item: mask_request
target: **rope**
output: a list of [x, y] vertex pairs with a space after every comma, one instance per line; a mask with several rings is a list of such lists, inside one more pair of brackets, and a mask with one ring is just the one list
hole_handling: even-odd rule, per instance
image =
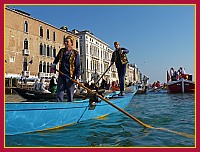
[[77, 122], [78, 124], [80, 121], [80, 120], [83, 116], [85, 112], [89, 106], [89, 104], [85, 109], [80, 117]]

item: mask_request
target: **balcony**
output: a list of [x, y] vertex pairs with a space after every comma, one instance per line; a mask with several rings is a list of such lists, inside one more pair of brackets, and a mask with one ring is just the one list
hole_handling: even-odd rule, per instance
[[26, 49], [23, 50], [23, 55], [30, 55], [30, 50]]
[[39, 78], [52, 78], [50, 77], [54, 74], [49, 73], [39, 72], [38, 75]]
[[22, 71], [22, 75], [25, 77], [29, 77], [30, 75], [30, 71]]

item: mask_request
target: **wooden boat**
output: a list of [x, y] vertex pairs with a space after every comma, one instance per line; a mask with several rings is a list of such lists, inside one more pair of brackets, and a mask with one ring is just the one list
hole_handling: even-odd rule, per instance
[[136, 94], [145, 94], [147, 91], [147, 87], [141, 86], [140, 87], [139, 85], [138, 90]]
[[28, 101], [24, 102], [5, 102], [5, 135], [12, 135], [19, 134], [28, 133], [47, 130], [54, 129], [72, 124], [81, 121], [108, 115], [109, 114], [117, 111], [117, 108], [114, 108], [110, 103], [111, 103], [121, 108], [125, 108], [129, 103], [137, 91], [137, 86], [133, 92], [127, 93], [123, 96], [119, 96], [118, 94], [114, 93], [107, 95], [108, 101], [109, 99], [109, 104], [100, 98], [98, 98], [99, 102], [90, 102], [90, 99], [81, 100], [77, 100], [72, 102], [57, 102], [53, 101], [49, 102], [32, 102]]
[[[55, 102], [57, 95], [56, 93], [44, 93], [32, 90], [25, 89], [21, 88], [13, 88], [14, 91], [18, 93], [17, 94], [21, 96], [21, 97], [30, 101], [45, 101], [54, 100]], [[87, 97], [91, 97], [91, 94], [88, 95], [87, 94], [87, 93], [76, 94], [75, 92], [74, 97], [75, 98], [82, 98], [86, 96], [87, 95]], [[102, 89], [103, 90], [99, 90], [98, 93], [101, 94], [106, 91]], [[66, 100], [66, 95], [65, 98]]]
[[193, 81], [184, 79], [184, 78], [179, 79], [181, 80], [173, 81], [169, 81], [167, 84], [168, 87], [167, 87], [170, 93], [194, 93], [195, 91], [195, 83]]

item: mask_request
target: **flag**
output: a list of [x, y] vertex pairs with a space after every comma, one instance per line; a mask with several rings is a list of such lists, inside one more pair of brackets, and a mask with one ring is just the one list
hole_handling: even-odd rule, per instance
[[29, 62], [29, 64], [32, 64], [33, 62], [32, 58]]

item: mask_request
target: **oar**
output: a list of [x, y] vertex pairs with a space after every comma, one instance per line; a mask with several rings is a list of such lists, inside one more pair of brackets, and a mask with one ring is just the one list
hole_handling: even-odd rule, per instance
[[98, 83], [105, 74], [110, 68], [114, 63], [113, 61], [108, 68], [106, 70], [101, 76], [95, 83], [94, 86]]
[[70, 77], [62, 72], [56, 69], [56, 71], [60, 72], [59, 73], [72, 81], [85, 89], [92, 94], [96, 94], [96, 96], [103, 100], [107, 103], [111, 105], [111, 106], [115, 108], [129, 117], [140, 124], [141, 125], [147, 128], [157, 129], [158, 130], [162, 130], [178, 134], [179, 135], [180, 135], [190, 138], [194, 138], [194, 136], [190, 134], [179, 132], [171, 130], [164, 128], [156, 128], [152, 126], [146, 124], [139, 120], [138, 119], [127, 112], [120, 108], [115, 105], [108, 100], [102, 97], [102, 96], [86, 87], [82, 84], [75, 80]]
[[[105, 74], [110, 68], [113, 64], [115, 62], [112, 62], [108, 68], [106, 70], [101, 76], [95, 83], [92, 87], [91, 89], [93, 89], [98, 83]], [[89, 93], [87, 93], [83, 99], [86, 99]], [[97, 90], [96, 89], [96, 91], [97, 91]]]

